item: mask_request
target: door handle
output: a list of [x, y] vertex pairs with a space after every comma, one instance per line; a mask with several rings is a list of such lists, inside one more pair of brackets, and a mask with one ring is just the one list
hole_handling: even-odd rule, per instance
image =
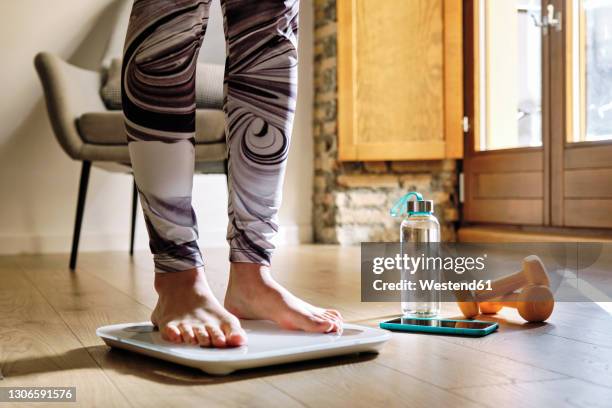
[[552, 4], [548, 4], [546, 8], [546, 14], [540, 19], [533, 13], [529, 13], [534, 23], [537, 27], [541, 27], [543, 35], [547, 35], [550, 28], [554, 28], [558, 32], [562, 30], [562, 15], [560, 11], [555, 11], [555, 6]]

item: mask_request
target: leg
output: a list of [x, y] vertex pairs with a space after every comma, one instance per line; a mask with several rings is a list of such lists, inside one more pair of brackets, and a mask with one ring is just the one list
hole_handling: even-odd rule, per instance
[[341, 320], [337, 311], [319, 309], [295, 297], [271, 278], [269, 268], [274, 247], [271, 240], [278, 230], [277, 212], [281, 202], [282, 187], [296, 102], [297, 86], [297, 58], [298, 0], [259, 0], [255, 1], [233, 0], [222, 0], [228, 49], [226, 65], [225, 94], [226, 129], [229, 168], [228, 233], [227, 237], [230, 247], [231, 274], [225, 304], [228, 310], [243, 318], [257, 318], [275, 320], [284, 327], [312, 331], [333, 331], [341, 329]]
[[203, 260], [196, 241], [198, 236], [195, 214], [191, 205], [192, 184], [194, 168], [195, 118], [195, 73], [197, 57], [206, 26], [210, 0], [136, 0], [132, 9], [124, 51], [122, 74], [122, 102], [125, 115], [125, 124], [135, 181], [139, 192], [155, 265], [155, 287], [159, 295], [159, 300], [151, 319], [160, 329], [165, 338], [172, 340], [218, 346], [243, 344], [245, 339], [237, 318], [226, 311], [213, 296], [204, 275]]
[[83, 161], [78, 194], [76, 213], [71, 254], [69, 263], [69, 267], [72, 271], [75, 269], [81, 230], [83, 216], [88, 184], [91, 165], [91, 161]]

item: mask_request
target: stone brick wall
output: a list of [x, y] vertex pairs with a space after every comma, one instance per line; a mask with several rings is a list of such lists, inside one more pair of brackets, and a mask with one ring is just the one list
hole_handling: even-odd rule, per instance
[[315, 0], [315, 41], [314, 82], [315, 86], [314, 105], [314, 135], [315, 157], [314, 169], [313, 222], [316, 242], [325, 243], [354, 244], [364, 241], [398, 241], [400, 220], [390, 217], [389, 210], [394, 202], [406, 192], [416, 190], [435, 202], [435, 214], [441, 222], [442, 240], [455, 241], [454, 223], [458, 220], [456, 160], [403, 162], [337, 162], [337, 103], [336, 80], [336, 0]]

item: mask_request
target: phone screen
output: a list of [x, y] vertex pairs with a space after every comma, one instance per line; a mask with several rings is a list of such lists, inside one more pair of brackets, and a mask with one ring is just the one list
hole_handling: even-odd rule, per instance
[[390, 324], [407, 325], [411, 325], [435, 327], [455, 328], [470, 329], [484, 329], [496, 324], [492, 322], [482, 322], [462, 321], [431, 319], [422, 319], [406, 318], [402, 317], [386, 322]]

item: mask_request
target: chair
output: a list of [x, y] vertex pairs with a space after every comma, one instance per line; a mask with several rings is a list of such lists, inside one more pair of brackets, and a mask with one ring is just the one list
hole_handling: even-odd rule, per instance
[[[122, 0], [100, 72], [81, 69], [52, 54], [44, 52], [36, 55], [34, 62], [43, 88], [48, 114], [56, 139], [69, 157], [82, 162], [69, 267], [73, 271], [76, 266], [80, 235], [91, 165], [115, 172], [131, 173], [130, 159], [123, 124], [123, 114], [120, 109], [119, 72], [121, 53], [131, 6], [131, 0]], [[222, 109], [223, 66], [218, 64], [198, 64], [198, 108], [196, 112], [196, 174], [227, 174], [225, 135], [224, 131], [225, 121]], [[134, 182], [132, 193], [130, 251], [133, 255], [136, 211], [138, 202], [137, 190]], [[102, 95], [107, 97], [104, 101]]]

